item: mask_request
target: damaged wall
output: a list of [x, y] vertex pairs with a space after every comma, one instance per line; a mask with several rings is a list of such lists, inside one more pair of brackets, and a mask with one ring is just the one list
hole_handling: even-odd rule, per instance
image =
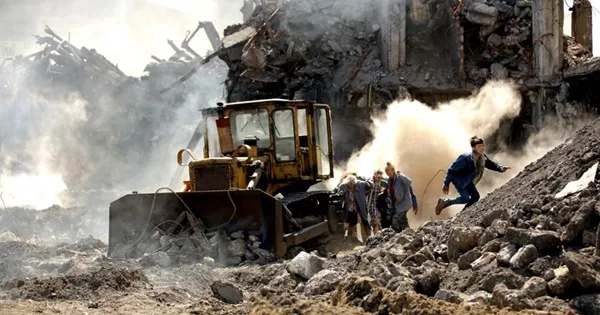
[[542, 82], [546, 82], [558, 79], [561, 73], [563, 66], [562, 50], [563, 46], [563, 0], [533, 0], [533, 28], [532, 26], [535, 61], [534, 67], [537, 78]]
[[[537, 0], [508, 1], [498, 0], [475, 1], [435, 0], [428, 1], [396, 0], [346, 1], [334, 0], [297, 0], [279, 4], [275, 1], [267, 1], [264, 7], [259, 6], [245, 24], [231, 26], [225, 31], [226, 38], [238, 43], [221, 52], [221, 58], [229, 65], [228, 84], [228, 102], [275, 97], [313, 100], [332, 105], [335, 117], [334, 124], [350, 124], [354, 128], [341, 128], [344, 132], [336, 143], [343, 142], [348, 129], [358, 129], [357, 133], [367, 135], [357, 139], [368, 138], [367, 126], [372, 114], [397, 98], [411, 97], [431, 105], [470, 94], [489, 80], [514, 80], [524, 91], [533, 90], [536, 96], [521, 118], [540, 129], [547, 101], [559, 86], [563, 69], [568, 65], [584, 62], [590, 55], [576, 50], [578, 44], [572, 39], [552, 34], [562, 34], [562, 0], [543, 1]], [[346, 149], [335, 147], [337, 157], [346, 157]]]

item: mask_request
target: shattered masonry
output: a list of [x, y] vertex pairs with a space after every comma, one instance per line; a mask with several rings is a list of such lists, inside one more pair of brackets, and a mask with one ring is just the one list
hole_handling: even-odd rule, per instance
[[[344, 121], [344, 117], [368, 117], [363, 110], [374, 111], [398, 97], [409, 95], [430, 104], [465, 96], [490, 79], [513, 79], [522, 87], [526, 108], [523, 115], [535, 128], [541, 128], [545, 111], [554, 111], [556, 99], [567, 100], [569, 89], [563, 87], [565, 80], [575, 80], [579, 73], [564, 76], [584, 62], [596, 63], [589, 50], [569, 36], [555, 36], [551, 34], [562, 34], [563, 0], [539, 1], [522, 0], [518, 1], [447, 1], [375, 0], [353, 3], [337, 0], [299, 0], [285, 3], [278, 7], [276, 1], [268, 1], [265, 7], [258, 6], [250, 19], [242, 25], [234, 25], [226, 28], [224, 41], [233, 43], [219, 55], [229, 66], [227, 88], [229, 101], [277, 97], [315, 100], [332, 105], [339, 124], [356, 123], [356, 121]], [[582, 4], [577, 6], [573, 16], [580, 26], [573, 32], [577, 38], [591, 37], [591, 21], [576, 17], [585, 14]], [[342, 156], [346, 154], [343, 148], [335, 148]], [[586, 107], [578, 103], [567, 106]]]

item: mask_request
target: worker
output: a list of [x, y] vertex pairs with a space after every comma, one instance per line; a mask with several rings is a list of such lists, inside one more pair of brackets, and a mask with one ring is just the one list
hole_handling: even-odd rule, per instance
[[370, 219], [370, 227], [374, 235], [378, 233], [382, 229], [381, 220], [382, 218], [381, 213], [378, 207], [378, 200], [380, 196], [387, 186], [387, 182], [383, 181], [383, 171], [379, 169], [375, 171], [372, 177], [369, 181], [371, 185], [371, 191], [370, 191], [367, 203], [368, 205], [368, 211]]
[[367, 213], [367, 197], [371, 189], [371, 185], [368, 181], [360, 180], [354, 175], [348, 175], [342, 183], [338, 186], [339, 190], [339, 195], [344, 198], [344, 208], [346, 216], [346, 220], [344, 226], [344, 230], [348, 232], [348, 237], [354, 237], [356, 232], [357, 225], [360, 221], [362, 243], [365, 243], [370, 233], [370, 228], [368, 224]]
[[415, 215], [418, 211], [418, 205], [416, 196], [413, 192], [411, 179], [399, 171], [396, 170], [392, 163], [386, 162], [385, 172], [388, 177], [388, 189], [395, 211], [392, 221], [392, 227], [397, 233], [409, 227], [407, 217], [407, 212], [412, 208]]
[[442, 193], [448, 196], [449, 188], [449, 184], [452, 183], [460, 195], [454, 199], [443, 198], [439, 198], [436, 208], [436, 215], [440, 215], [443, 209], [449, 206], [459, 204], [465, 204], [463, 209], [472, 205], [478, 201], [480, 197], [476, 187], [483, 175], [485, 167], [498, 172], [506, 172], [511, 167], [500, 165], [493, 161], [484, 153], [485, 149], [484, 140], [477, 136], [470, 137], [471, 152], [461, 154], [449, 167], [443, 184]]

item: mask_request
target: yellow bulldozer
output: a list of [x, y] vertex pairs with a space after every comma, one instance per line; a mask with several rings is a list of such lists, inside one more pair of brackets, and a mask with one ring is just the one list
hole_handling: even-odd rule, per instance
[[316, 190], [313, 186], [334, 176], [331, 128], [331, 113], [328, 105], [305, 101], [278, 99], [269, 99], [223, 104], [201, 110], [202, 120], [199, 128], [204, 138], [203, 158], [198, 158], [188, 149], [182, 149], [177, 154], [177, 162], [189, 170], [189, 177], [182, 192], [130, 193], [111, 203], [109, 213], [109, 256], [121, 256], [125, 247], [130, 253], [136, 244], [145, 238], [190, 231], [206, 240], [206, 236], [222, 231], [228, 234], [239, 232], [258, 237], [264, 249], [271, 251], [278, 257], [283, 257], [288, 249], [312, 239], [341, 232], [340, 224], [342, 213], [339, 197], [328, 190]]

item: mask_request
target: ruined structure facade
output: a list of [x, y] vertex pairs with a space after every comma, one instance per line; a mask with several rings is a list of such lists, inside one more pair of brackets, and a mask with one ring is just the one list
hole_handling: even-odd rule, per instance
[[[272, 97], [312, 100], [332, 105], [336, 119], [333, 124], [356, 124], [357, 134], [335, 136], [367, 140], [369, 132], [362, 128], [373, 113], [398, 98], [411, 97], [431, 105], [470, 95], [487, 81], [495, 79], [512, 80], [522, 88], [524, 105], [519, 124], [526, 123], [540, 129], [545, 113], [555, 112], [556, 103], [569, 101], [569, 81], [580, 83], [579, 78], [594, 72], [595, 60], [591, 59], [591, 30], [591, 20], [586, 12], [586, 0], [576, 5], [573, 12], [574, 38], [563, 36], [563, 0], [484, 1], [464, 0], [368, 0], [364, 1], [316, 0], [300, 0], [281, 3], [274, 1], [265, 1], [244, 24], [231, 26], [225, 30], [224, 42], [229, 43], [220, 56], [230, 67], [227, 85], [229, 102]], [[342, 156], [348, 155], [341, 147], [335, 149]]]

